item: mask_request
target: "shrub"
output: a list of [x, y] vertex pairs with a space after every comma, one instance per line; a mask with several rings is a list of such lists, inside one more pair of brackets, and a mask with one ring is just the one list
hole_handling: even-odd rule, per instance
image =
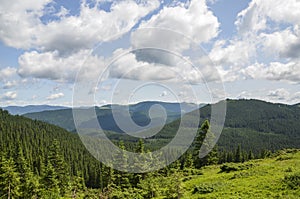
[[283, 182], [289, 187], [287, 188], [294, 189], [299, 189], [300, 187], [300, 173], [295, 173], [291, 175], [286, 175], [283, 180]]
[[249, 169], [253, 167], [253, 164], [251, 163], [247, 163], [249, 164], [225, 164], [221, 165], [220, 169], [221, 169], [220, 173], [224, 172], [228, 173], [232, 171], [236, 171], [245, 170]]
[[201, 185], [197, 185], [194, 187], [193, 194], [204, 194], [211, 193], [216, 190], [215, 185], [211, 184], [199, 184]]

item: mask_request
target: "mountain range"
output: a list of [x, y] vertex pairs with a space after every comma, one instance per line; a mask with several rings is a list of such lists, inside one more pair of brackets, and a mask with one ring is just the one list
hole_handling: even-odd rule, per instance
[[66, 109], [68, 107], [60, 106], [42, 105], [29, 105], [27, 106], [10, 106], [2, 107], [3, 110], [7, 110], [10, 114], [15, 115], [23, 115], [23, 114], [36, 112], [56, 110]]
[[[272, 103], [259, 100], [230, 100], [226, 100], [227, 108], [226, 118], [223, 130], [218, 142], [219, 150], [234, 150], [239, 145], [243, 146], [244, 150], [248, 151], [251, 150], [256, 153], [266, 149], [274, 151], [279, 149], [292, 147], [296, 148], [300, 148], [300, 109], [299, 104], [291, 105]], [[102, 128], [108, 131], [107, 136], [113, 140], [124, 140], [135, 143], [138, 139], [123, 133], [114, 120], [112, 113], [112, 107], [114, 107], [120, 118], [129, 116], [124, 114], [126, 109], [129, 109], [133, 121], [142, 126], [147, 125], [150, 121], [148, 113], [151, 106], [158, 103], [165, 108], [168, 116], [167, 123], [160, 132], [146, 140], [150, 142], [156, 148], [166, 145], [174, 136], [177, 131], [181, 116], [179, 106], [179, 104], [156, 102], [144, 102], [128, 106], [114, 105], [109, 105], [95, 108], [97, 114], [97, 118]], [[41, 120], [53, 124], [57, 125], [75, 133], [75, 128], [71, 109], [62, 109], [64, 110], [46, 111], [35, 113], [26, 114], [23, 116], [33, 119]], [[195, 121], [195, 111], [200, 111], [193, 105], [185, 104], [181, 106], [186, 113], [182, 116], [188, 118], [187, 123]], [[206, 119], [210, 119], [211, 111], [211, 105], [201, 105], [200, 109], [201, 123]], [[90, 120], [88, 119], [80, 125], [82, 127], [89, 127], [96, 121]], [[190, 127], [186, 126], [187, 130]]]
[[[172, 103], [164, 102], [148, 101], [146, 102], [141, 102], [136, 104], [128, 105], [107, 105], [99, 107], [83, 108], [74, 108], [77, 109], [81, 109], [81, 111], [90, 109], [94, 109], [97, 115], [97, 119], [104, 130], [112, 131], [114, 132], [123, 133], [123, 130], [119, 128], [114, 118], [114, 114], [118, 115], [119, 120], [124, 121], [128, 119], [128, 110], [133, 121], [137, 124], [141, 126], [145, 126], [149, 124], [151, 120], [149, 114], [153, 105], [159, 106], [166, 111], [166, 122], [169, 123], [179, 118], [183, 115], [187, 113], [197, 109], [205, 105], [203, 104], [198, 105], [189, 103]], [[73, 116], [73, 112], [72, 108], [66, 108], [59, 110], [54, 110], [31, 113], [24, 114], [25, 117], [42, 121], [59, 126], [69, 131], [75, 131], [75, 126]], [[163, 118], [162, 119], [161, 111], [158, 110], [156, 114], [152, 111], [152, 119], [157, 122], [157, 126], [154, 121], [152, 127], [159, 126], [160, 122]], [[79, 125], [82, 127], [90, 127], [95, 124], [95, 119], [85, 118], [83, 122]]]

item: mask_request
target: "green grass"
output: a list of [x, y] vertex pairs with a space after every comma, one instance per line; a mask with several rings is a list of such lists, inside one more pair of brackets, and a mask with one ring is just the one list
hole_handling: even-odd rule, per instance
[[227, 164], [227, 168], [232, 167], [237, 171], [221, 172], [221, 165], [211, 166], [202, 169], [203, 175], [197, 176], [190, 176], [191, 179], [182, 183], [182, 188], [183, 198], [191, 199], [196, 198], [251, 198], [255, 199], [262, 198], [280, 198], [295, 199], [300, 197], [300, 152], [291, 151], [286, 150], [272, 158], [260, 160], [255, 160], [244, 163], [234, 164]]

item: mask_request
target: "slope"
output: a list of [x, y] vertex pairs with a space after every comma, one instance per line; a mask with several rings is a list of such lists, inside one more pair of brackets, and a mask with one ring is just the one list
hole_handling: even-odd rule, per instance
[[193, 199], [194, 198], [250, 198], [248, 199], [255, 198], [299, 198], [300, 192], [300, 152], [295, 150], [285, 150], [278, 153], [276, 157], [266, 159], [254, 160], [244, 163], [209, 166], [203, 169], [202, 170], [203, 175], [197, 176], [188, 176], [182, 186], [183, 198]]

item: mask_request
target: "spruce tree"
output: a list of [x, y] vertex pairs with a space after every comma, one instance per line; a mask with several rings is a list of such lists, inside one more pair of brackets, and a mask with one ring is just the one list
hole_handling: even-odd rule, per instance
[[[125, 172], [124, 171], [124, 170], [128, 169], [128, 158], [125, 153], [124, 151], [125, 149], [124, 142], [120, 140], [119, 147], [122, 150], [117, 154], [115, 155], [114, 159], [115, 167], [118, 168], [123, 171], [115, 171], [116, 175], [115, 180], [115, 184], [123, 190], [130, 187], [129, 173]], [[142, 145], [141, 147], [143, 147]]]
[[[196, 168], [199, 168], [206, 165], [212, 164], [216, 164], [218, 161], [218, 153], [217, 148], [213, 146], [215, 136], [214, 135], [210, 130], [210, 124], [208, 120], [205, 120], [201, 127], [198, 131], [198, 135], [195, 142], [194, 155], [194, 164]], [[204, 151], [208, 153], [206, 156], [200, 159], [199, 154], [201, 147], [202, 147]]]
[[235, 153], [235, 157], [234, 161], [237, 162], [242, 162], [242, 154], [241, 147], [239, 144], [238, 146]]
[[38, 195], [40, 190], [39, 189], [39, 177], [34, 175], [34, 174], [30, 169], [28, 162], [25, 158], [23, 154], [23, 152], [19, 144], [17, 148], [16, 162], [17, 170], [20, 174], [21, 184], [21, 188], [22, 198], [36, 198]]
[[21, 195], [21, 189], [20, 174], [18, 173], [16, 168], [15, 163], [12, 158], [7, 159], [3, 156], [1, 157], [0, 174], [0, 197], [11, 199], [20, 197]]
[[58, 186], [60, 187], [60, 191], [62, 195], [64, 195], [70, 187], [70, 181], [69, 170], [67, 169], [67, 165], [64, 160], [59, 144], [60, 143], [56, 140], [55, 139], [50, 147], [48, 158], [49, 163], [51, 164], [56, 174], [56, 177], [58, 181]]

